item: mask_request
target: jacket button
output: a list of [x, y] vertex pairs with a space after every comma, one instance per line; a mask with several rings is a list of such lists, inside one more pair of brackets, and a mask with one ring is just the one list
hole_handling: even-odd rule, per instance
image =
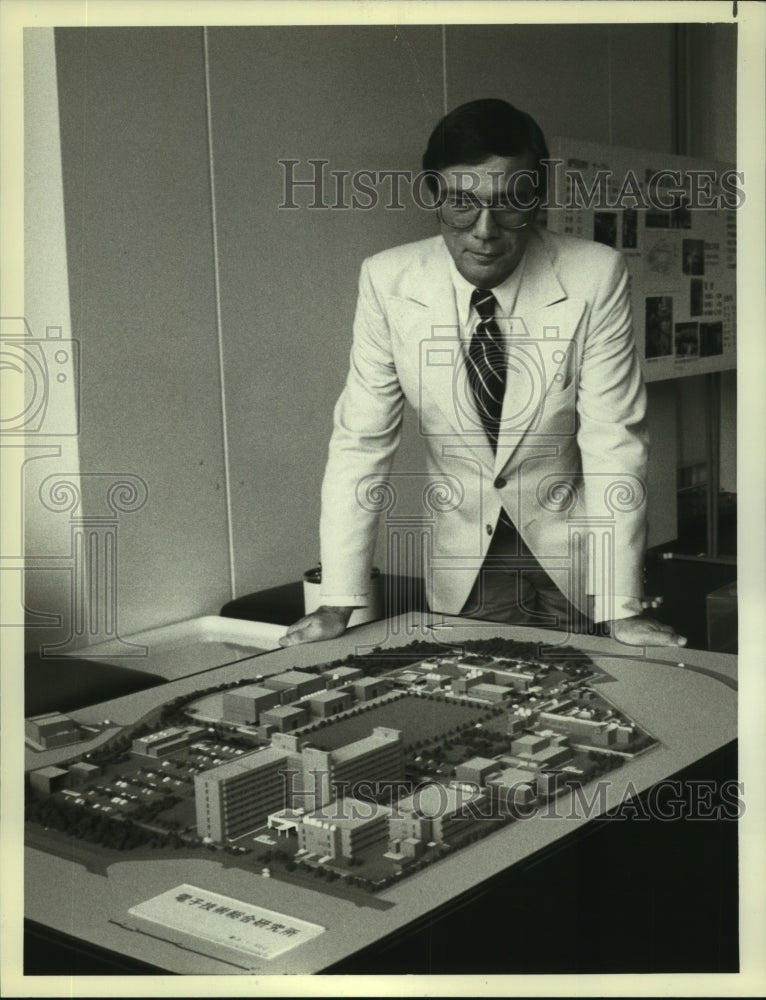
[[496, 489], [501, 490], [507, 485], [507, 480], [501, 476], [498, 476], [495, 480], [493, 485]]
[[493, 528], [491, 524], [487, 524], [486, 527], [487, 534], [491, 536], [493, 533]]

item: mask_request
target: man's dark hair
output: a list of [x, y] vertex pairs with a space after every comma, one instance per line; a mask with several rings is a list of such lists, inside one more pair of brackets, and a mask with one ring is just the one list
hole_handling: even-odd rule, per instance
[[536, 194], [542, 199], [546, 192], [547, 172], [540, 162], [550, 157], [542, 130], [531, 116], [501, 99], [486, 98], [466, 103], [452, 110], [439, 122], [430, 137], [422, 162], [423, 170], [428, 171], [427, 182], [433, 193], [438, 194], [437, 179], [430, 173], [459, 164], [476, 164], [492, 156], [520, 156], [528, 153], [532, 156], [537, 174]]

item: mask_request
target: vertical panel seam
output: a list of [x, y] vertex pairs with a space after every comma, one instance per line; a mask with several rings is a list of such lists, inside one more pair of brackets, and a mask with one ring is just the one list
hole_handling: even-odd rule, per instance
[[690, 121], [689, 86], [689, 77], [690, 65], [689, 28], [687, 24], [673, 25], [672, 37], [673, 133], [673, 153], [680, 155], [689, 155]]
[[448, 112], [448, 100], [447, 77], [447, 24], [442, 24], [442, 75], [443, 97], [443, 112], [445, 116]]
[[208, 28], [203, 26], [203, 44], [208, 160], [211, 215], [214, 291], [216, 319], [216, 333], [218, 356], [221, 425], [224, 467], [224, 493], [226, 509], [227, 532], [230, 578], [230, 599], [235, 599], [235, 571], [231, 493], [230, 456], [228, 437], [226, 391], [224, 367], [219, 255], [217, 224], [217, 211], [215, 185], [215, 171], [212, 129], [212, 120], [208, 34]]
[[612, 28], [610, 25], [607, 30], [607, 102], [608, 124], [608, 139], [609, 145], [613, 145], [613, 63], [612, 40]]

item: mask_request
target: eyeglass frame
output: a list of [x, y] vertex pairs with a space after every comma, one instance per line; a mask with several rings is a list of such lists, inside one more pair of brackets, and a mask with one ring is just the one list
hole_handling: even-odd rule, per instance
[[[471, 228], [475, 225], [484, 209], [494, 213], [503, 210], [498, 206], [488, 205], [473, 197], [472, 193], [466, 192], [461, 194], [470, 196], [475, 203], [472, 207], [476, 212], [472, 219], [465, 225], [458, 225], [445, 219], [442, 211], [445, 202], [443, 201], [435, 205], [439, 217], [442, 222], [451, 229], [461, 230], [467, 230]], [[504, 231], [519, 231], [525, 229], [530, 225], [530, 221], [526, 221], [518, 225], [509, 226], [503, 224], [498, 218], [497, 223]], [[534, 211], [530, 208], [518, 210], [522, 212]]]

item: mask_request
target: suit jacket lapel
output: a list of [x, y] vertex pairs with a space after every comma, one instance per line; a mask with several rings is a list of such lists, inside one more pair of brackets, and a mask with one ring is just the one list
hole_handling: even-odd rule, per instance
[[490, 473], [494, 458], [465, 375], [465, 349], [460, 336], [459, 321], [449, 263], [449, 253], [440, 237], [431, 250], [407, 274], [396, 294], [388, 297], [387, 302], [400, 343], [399, 350], [403, 353], [402, 370], [417, 372], [418, 409], [422, 411], [437, 406], [454, 434], [454, 441], [471, 447]]
[[584, 301], [568, 297], [555, 272], [550, 256], [538, 231], [532, 230], [525, 258], [525, 268], [507, 341], [506, 387], [497, 452], [493, 469], [497, 474], [507, 465], [524, 436], [535, 429], [543, 418], [546, 395], [552, 385], [565, 379], [569, 364], [573, 337], [584, 308]]
[[493, 456], [465, 376], [465, 346], [462, 342], [447, 249], [440, 237], [427, 246], [416, 264], [409, 269], [387, 301], [399, 341], [401, 370], [416, 373], [419, 410], [437, 406], [458, 440], [471, 447], [493, 476], [505, 468], [525, 434], [536, 426], [544, 411], [545, 397], [551, 382], [567, 370], [572, 339], [584, 307], [584, 301], [568, 297], [557, 277], [542, 237], [533, 229], [526, 254], [525, 268], [508, 341], [506, 389], [497, 454]]

